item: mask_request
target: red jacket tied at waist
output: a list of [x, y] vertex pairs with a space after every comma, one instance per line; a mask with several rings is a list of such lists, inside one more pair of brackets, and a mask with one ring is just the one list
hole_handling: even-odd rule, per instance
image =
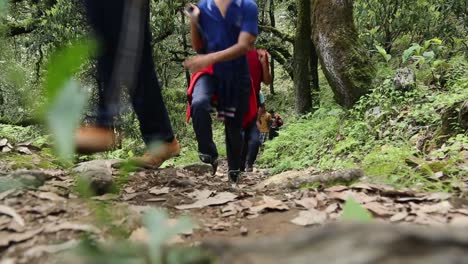
[[[192, 96], [194, 91], [195, 85], [198, 79], [202, 76], [206, 74], [212, 75], [214, 74], [213, 69], [213, 65], [211, 65], [206, 68], [192, 75], [190, 83], [187, 92], [188, 100], [188, 104], [186, 114], [186, 122], [189, 122], [191, 115], [190, 109], [191, 109]], [[243, 124], [244, 129], [249, 123], [255, 119], [258, 110], [256, 94], [253, 85], [251, 85], [251, 89], [249, 97], [249, 108], [244, 118]], [[217, 101], [217, 97], [215, 94], [213, 97], [213, 101]]]

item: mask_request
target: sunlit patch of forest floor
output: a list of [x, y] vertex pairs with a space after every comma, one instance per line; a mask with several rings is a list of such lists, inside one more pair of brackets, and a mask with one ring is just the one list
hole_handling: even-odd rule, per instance
[[[39, 150], [26, 144], [22, 146], [11, 146], [10, 152], [1, 154], [0, 167], [0, 253], [1, 259], [13, 261], [5, 263], [50, 263], [50, 256], [73, 247], [84, 237], [92, 237], [102, 241], [120, 239], [147, 240], [146, 230], [142, 228], [142, 213], [149, 208], [165, 209], [171, 220], [187, 215], [196, 223], [195, 227], [180, 234], [169, 242], [191, 245], [200, 241], [216, 239], [235, 240], [284, 235], [296, 230], [311, 228], [340, 219], [345, 202], [351, 198], [368, 210], [376, 221], [383, 221], [398, 224], [413, 223], [430, 226], [443, 225], [457, 225], [468, 226], [468, 201], [461, 195], [446, 193], [427, 193], [412, 189], [396, 189], [390, 186], [371, 183], [359, 172], [357, 177], [340, 182], [339, 177], [331, 184], [319, 183], [304, 185], [304, 181], [322, 179], [328, 177], [312, 170], [286, 172], [279, 175], [269, 176], [266, 169], [244, 174], [239, 184], [229, 183], [225, 174], [226, 166], [224, 161], [215, 176], [210, 176], [210, 168], [203, 165], [195, 165], [157, 170], [143, 170], [126, 173], [116, 167], [117, 161], [97, 160], [78, 165], [90, 171], [97, 167], [104, 168], [113, 177], [115, 185], [112, 193], [86, 197], [76, 180], [77, 176], [76, 170], [56, 168]], [[295, 179], [301, 179], [301, 185], [293, 184]], [[347, 172], [335, 172], [333, 177]]]

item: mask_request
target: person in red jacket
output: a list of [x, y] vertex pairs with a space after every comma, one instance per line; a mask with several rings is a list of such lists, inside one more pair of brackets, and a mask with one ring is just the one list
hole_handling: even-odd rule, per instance
[[[268, 85], [271, 83], [271, 75], [269, 67], [268, 54], [266, 50], [257, 49], [252, 46], [250, 50], [247, 53], [247, 57], [249, 66], [249, 70], [254, 90], [258, 99], [258, 106], [261, 107], [265, 103], [260, 101], [261, 95], [260, 97], [261, 83]], [[259, 149], [261, 144], [260, 139], [260, 133], [257, 124], [257, 118], [256, 118], [248, 124], [244, 131], [241, 165], [241, 169], [249, 172], [253, 171], [253, 165], [257, 157]]]
[[240, 169], [241, 165], [242, 137], [241, 131], [244, 118], [249, 109], [249, 99], [251, 87], [251, 83], [246, 54], [258, 34], [258, 9], [254, 0], [202, 0], [196, 5], [190, 5], [186, 11], [191, 23], [191, 39], [192, 47], [199, 54], [184, 61], [185, 66], [193, 75], [210, 67], [211, 74], [205, 74], [197, 78], [190, 99], [191, 115], [201, 161], [212, 165], [215, 171], [217, 166], [218, 150], [213, 140], [211, 115], [213, 95], [216, 95], [218, 116], [223, 118], [225, 127], [226, 148], [228, 164], [228, 179], [233, 182], [238, 182], [241, 175]]

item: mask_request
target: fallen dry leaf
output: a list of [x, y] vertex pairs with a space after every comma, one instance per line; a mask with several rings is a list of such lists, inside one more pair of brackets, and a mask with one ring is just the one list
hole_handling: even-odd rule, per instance
[[59, 231], [66, 230], [81, 231], [91, 233], [100, 233], [100, 230], [92, 225], [75, 223], [68, 222], [64, 222], [57, 225], [51, 225], [46, 228], [45, 232], [50, 233], [54, 233]]
[[155, 195], [159, 195], [168, 194], [170, 189], [168, 188], [170, 187], [165, 187], [161, 188], [157, 187], [154, 187], [149, 190], [149, 193]]
[[131, 193], [127, 194], [123, 194], [121, 199], [124, 201], [128, 201], [131, 200], [140, 195], [140, 193]]
[[2, 200], [8, 197], [8, 196], [16, 191], [16, 189], [12, 189], [5, 191], [1, 193], [0, 194], [0, 200]]
[[431, 201], [438, 201], [447, 200], [452, 197], [452, 194], [448, 193], [440, 192], [436, 192], [438, 193], [432, 193], [425, 196], [426, 200]]
[[201, 200], [209, 198], [209, 197], [215, 192], [210, 190], [204, 189], [206, 190], [196, 190], [193, 192], [188, 194], [187, 196], [190, 198], [197, 200]]
[[317, 207], [318, 203], [316, 199], [312, 197], [307, 197], [309, 198], [304, 198], [300, 200], [296, 200], [294, 201], [296, 204], [301, 206], [305, 208], [306, 209], [313, 209]]
[[60, 196], [55, 193], [51, 192], [37, 192], [39, 193], [35, 193], [35, 197], [36, 196], [41, 199], [45, 200], [58, 201], [66, 201], [66, 199]]
[[19, 224], [15, 221], [11, 221], [7, 228], [7, 230], [12, 231], [18, 233], [23, 233], [26, 229], [26, 227]]
[[218, 205], [222, 205], [235, 200], [238, 196], [232, 193], [228, 192], [221, 192], [212, 197], [210, 197], [196, 201], [195, 203], [183, 205], [176, 206], [177, 209], [182, 210], [190, 209], [201, 208], [208, 206]]
[[149, 198], [151, 199], [147, 199], [144, 201], [149, 202], [163, 202], [167, 200], [167, 198]]
[[298, 216], [292, 220], [290, 221], [293, 223], [297, 225], [304, 226], [308, 226], [312, 225], [321, 224], [325, 222], [327, 218], [327, 213], [323, 212], [313, 209], [306, 211], [300, 211]]
[[451, 204], [447, 201], [443, 201], [438, 203], [430, 205], [421, 205], [420, 210], [421, 212], [426, 213], [435, 213], [446, 214], [452, 208]]
[[0, 214], [8, 215], [8, 216], [12, 217], [14, 221], [16, 221], [19, 225], [24, 226], [25, 224], [25, 223], [22, 217], [17, 213], [16, 212], [13, 208], [5, 205], [0, 205]]
[[447, 221], [448, 220], [444, 217], [435, 215], [429, 215], [422, 212], [418, 212], [416, 215], [416, 218], [414, 219], [414, 223], [418, 224], [427, 225], [445, 225]]
[[356, 183], [350, 186], [350, 187], [354, 189], [359, 189], [371, 191], [375, 189], [372, 186], [372, 185], [364, 183]]
[[396, 199], [396, 201], [401, 202], [408, 202], [412, 201], [413, 202], [419, 202], [428, 200], [424, 197], [400, 197]]
[[263, 204], [258, 205], [250, 208], [250, 211], [255, 214], [257, 214], [263, 212], [267, 210], [275, 210], [282, 211], [289, 210], [289, 207], [281, 201], [268, 196], [263, 195]]
[[392, 216], [390, 219], [391, 222], [398, 222], [403, 220], [409, 215], [408, 212], [404, 211], [400, 212]]
[[16, 262], [17, 261], [13, 258], [4, 258], [0, 260], [0, 264], [15, 264]]
[[464, 227], [468, 227], [468, 216], [456, 216], [450, 221], [450, 225]]
[[39, 228], [41, 229], [32, 230], [22, 233], [18, 233], [0, 232], [0, 248], [5, 247], [11, 244], [12, 243], [16, 243], [25, 241], [30, 239], [42, 232], [43, 228]]
[[340, 206], [336, 203], [333, 203], [329, 205], [325, 210], [326, 213], [330, 214], [336, 212], [336, 211], [339, 207]]
[[363, 204], [373, 202], [377, 200], [377, 198], [373, 196], [370, 196], [362, 192], [344, 191], [340, 192], [333, 192], [329, 193], [329, 197], [332, 199], [340, 200], [341, 201], [345, 201], [349, 198], [352, 198], [359, 203]]
[[76, 240], [71, 240], [60, 244], [50, 245], [41, 245], [35, 246], [27, 250], [24, 254], [27, 257], [34, 258], [38, 258], [45, 254], [45, 253], [50, 254], [55, 254], [72, 248], [77, 246], [80, 243]]
[[128, 187], [124, 189], [125, 192], [131, 194], [135, 193], [136, 192], [134, 188], [130, 187]]
[[232, 225], [230, 223], [224, 222], [219, 222], [217, 223], [213, 226], [211, 228], [212, 230], [219, 231], [223, 231], [229, 229]]
[[349, 189], [349, 187], [340, 185], [338, 186], [333, 186], [325, 189], [326, 192], [341, 192]]
[[384, 206], [379, 203], [375, 202], [371, 202], [363, 205], [364, 207], [378, 216], [388, 216], [393, 215], [393, 211], [391, 209]]
[[99, 196], [95, 196], [91, 198], [92, 200], [103, 201], [110, 201], [118, 199], [118, 195], [116, 194], [109, 193]]

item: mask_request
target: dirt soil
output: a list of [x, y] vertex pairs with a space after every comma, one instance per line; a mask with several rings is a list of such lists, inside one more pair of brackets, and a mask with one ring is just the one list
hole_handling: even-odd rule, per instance
[[[425, 225], [468, 225], [468, 208], [464, 200], [445, 193], [423, 193], [412, 190], [397, 190], [391, 187], [363, 182], [355, 183], [350, 186], [333, 186], [328, 188], [306, 189], [286, 189], [275, 185], [262, 188], [260, 183], [269, 177], [260, 170], [245, 174], [237, 186], [227, 181], [226, 164], [222, 164], [217, 174], [211, 177], [207, 166], [195, 165], [182, 168], [169, 168], [158, 170], [144, 170], [132, 173], [118, 194], [108, 194], [87, 199], [80, 198], [75, 190], [75, 176], [65, 170], [23, 170], [11, 169], [0, 161], [3, 177], [33, 174], [42, 174], [47, 179], [37, 188], [13, 188], [0, 193], [0, 264], [23, 263], [47, 263], [50, 256], [72, 247], [86, 234], [102, 239], [116, 237], [127, 238], [141, 226], [141, 214], [148, 208], [164, 208], [172, 219], [186, 214], [198, 224], [194, 231], [179, 235], [179, 242], [190, 244], [200, 241], [213, 239], [238, 240], [281, 235], [305, 228], [313, 228], [339, 219], [345, 202], [350, 197], [369, 210], [377, 221], [389, 221], [397, 224], [414, 223]], [[113, 169], [114, 178], [120, 173], [117, 169]]]

